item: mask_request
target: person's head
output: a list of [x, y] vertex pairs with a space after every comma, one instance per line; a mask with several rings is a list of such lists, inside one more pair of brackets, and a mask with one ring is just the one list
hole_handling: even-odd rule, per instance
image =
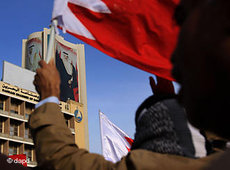
[[69, 53], [67, 53], [63, 51], [61, 55], [61, 58], [63, 62], [64, 66], [66, 70], [69, 75], [72, 75], [73, 72], [72, 67], [72, 62], [68, 54]]
[[29, 48], [28, 52], [29, 58], [31, 56], [33, 51], [34, 45], [31, 45]]
[[212, 131], [218, 134], [218, 135], [230, 138], [230, 130], [229, 126], [230, 116], [230, 47], [230, 1], [222, 0], [182, 0], [178, 8], [177, 8], [175, 16], [178, 23], [181, 27], [177, 46], [172, 56], [173, 70], [173, 74], [175, 78], [182, 86], [181, 94], [183, 97], [183, 101], [187, 111], [190, 122], [198, 128]]

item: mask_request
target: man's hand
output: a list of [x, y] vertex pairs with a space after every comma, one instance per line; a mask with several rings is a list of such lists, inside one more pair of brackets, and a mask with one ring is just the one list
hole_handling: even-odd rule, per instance
[[48, 97], [53, 96], [60, 98], [60, 76], [53, 59], [51, 59], [51, 60], [47, 65], [46, 63], [43, 59], [39, 62], [40, 68], [37, 69], [35, 77], [34, 82], [33, 82], [37, 91], [40, 95], [41, 99], [42, 100]]
[[153, 78], [154, 77], [149, 77], [150, 86], [154, 95], [160, 95], [171, 94], [175, 94], [174, 87], [172, 82], [166, 79], [156, 76], [157, 80], [157, 85], [155, 82]]

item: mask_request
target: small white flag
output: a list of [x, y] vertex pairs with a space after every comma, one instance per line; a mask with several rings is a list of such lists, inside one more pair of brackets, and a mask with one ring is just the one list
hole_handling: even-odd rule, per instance
[[100, 119], [101, 138], [102, 142], [102, 153], [106, 160], [114, 162], [114, 163], [118, 161], [124, 156], [126, 156], [130, 149], [133, 142], [133, 140], [125, 133], [115, 125], [101, 112], [99, 113]]

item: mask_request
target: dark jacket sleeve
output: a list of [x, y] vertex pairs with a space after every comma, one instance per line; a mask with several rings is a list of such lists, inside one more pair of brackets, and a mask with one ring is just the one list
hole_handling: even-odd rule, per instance
[[33, 138], [35, 145], [36, 156], [38, 164], [41, 168], [48, 169], [72, 170], [77, 169], [81, 170], [98, 169], [96, 170], [105, 169], [111, 169], [114, 165], [113, 163], [105, 160], [101, 155], [89, 153], [87, 150], [78, 148], [74, 141], [74, 137], [66, 125], [63, 115], [60, 110], [59, 105], [52, 103], [46, 103], [38, 108], [32, 113], [30, 118], [29, 123], [32, 133]]

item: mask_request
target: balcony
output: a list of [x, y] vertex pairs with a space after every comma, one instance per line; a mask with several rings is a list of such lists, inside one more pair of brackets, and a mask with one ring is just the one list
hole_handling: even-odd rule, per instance
[[4, 115], [8, 116], [10, 114], [6, 111], [4, 111], [0, 109], [0, 115]]
[[24, 138], [25, 141], [31, 143], [33, 143], [33, 140], [29, 138]]
[[27, 166], [30, 167], [36, 167], [37, 166], [37, 162], [31, 161], [27, 163]]
[[10, 116], [20, 119], [23, 119], [24, 121], [24, 116], [17, 114], [13, 113], [9, 113]]
[[66, 114], [72, 116], [74, 116], [74, 114], [63, 110], [60, 111], [64, 114]]
[[8, 134], [0, 133], [0, 138], [3, 137], [4, 138], [8, 138], [9, 135]]
[[6, 117], [9, 118], [16, 120], [23, 121], [23, 122], [27, 122], [28, 120], [24, 118], [24, 116], [13, 113], [8, 112], [6, 111], [0, 110], [0, 116]]
[[22, 137], [16, 136], [12, 136], [8, 134], [6, 134], [0, 133], [0, 139], [8, 140], [11, 141], [21, 143], [32, 145], [34, 145], [33, 142], [33, 140], [31, 139], [27, 139]]
[[12, 139], [17, 140], [23, 141], [23, 138], [18, 136], [11, 136], [9, 135]]
[[75, 132], [73, 128], [69, 128], [72, 134], [75, 134]]

